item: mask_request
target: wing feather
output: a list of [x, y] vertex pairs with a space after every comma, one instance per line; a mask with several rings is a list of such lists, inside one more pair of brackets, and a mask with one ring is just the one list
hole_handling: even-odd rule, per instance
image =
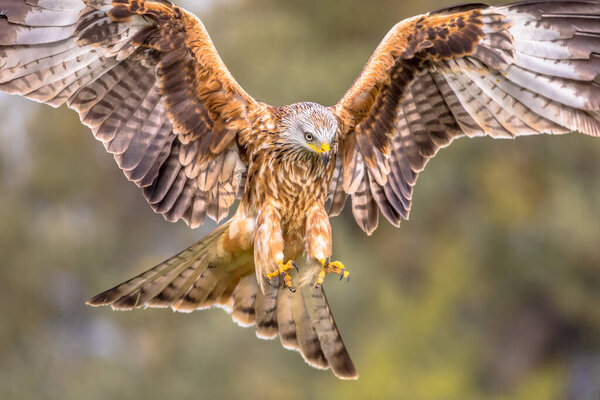
[[25, 96], [55, 106], [66, 104], [79, 112], [82, 122], [89, 126], [129, 179], [141, 187], [153, 208], [171, 222], [181, 218], [194, 227], [202, 223], [206, 215], [217, 220], [223, 219], [245, 186], [246, 157], [237, 140], [246, 144], [251, 141], [252, 116], [266, 106], [249, 97], [235, 81], [218, 55], [203, 25], [195, 16], [168, 2], [137, 0], [0, 0], [0, 90]]
[[383, 40], [354, 84], [333, 109], [345, 128], [340, 137], [340, 159], [335, 176], [342, 177], [343, 185], [332, 185], [335, 213], [339, 213], [347, 195], [351, 195], [355, 219], [368, 234], [376, 228], [376, 214], [380, 211], [394, 226], [409, 216], [413, 188], [418, 174], [438, 151], [459, 136], [506, 138], [544, 133], [559, 134], [577, 131], [594, 136], [600, 136], [600, 14], [600, 1], [593, 0], [547, 2], [534, 0], [497, 7], [481, 5], [460, 6], [409, 19], [396, 25]]

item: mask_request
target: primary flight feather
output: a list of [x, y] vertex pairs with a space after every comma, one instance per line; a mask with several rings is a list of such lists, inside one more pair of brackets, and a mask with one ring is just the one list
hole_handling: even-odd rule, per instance
[[[91, 299], [88, 304], [124, 309], [143, 307], [169, 307], [182, 312], [219, 305], [229, 310], [240, 325], [255, 325], [259, 338], [279, 337], [284, 347], [298, 350], [310, 365], [331, 369], [340, 379], [358, 377], [332, 316], [321, 285], [327, 273], [349, 277], [343, 263], [330, 260], [332, 250], [329, 217], [339, 213], [350, 195], [353, 217], [368, 235], [377, 227], [379, 211], [395, 226], [408, 217], [416, 177], [431, 157], [457, 137], [488, 135], [497, 139], [544, 133], [561, 134], [576, 131], [593, 136], [600, 136], [600, 0], [530, 1], [495, 7], [477, 4], [454, 7], [404, 20], [390, 30], [350, 89], [335, 106], [328, 107], [306, 102], [276, 108], [253, 99], [236, 83], [219, 56], [201, 22], [194, 15], [165, 0], [0, 0], [0, 91], [18, 94], [56, 107], [67, 103], [113, 156], [128, 179], [140, 187], [152, 208], [170, 221], [182, 219], [192, 227], [201, 225], [207, 216], [219, 222], [228, 216], [234, 201], [241, 200], [232, 218], [193, 246], [144, 273]], [[298, 266], [296, 262], [305, 253], [308, 261]]]

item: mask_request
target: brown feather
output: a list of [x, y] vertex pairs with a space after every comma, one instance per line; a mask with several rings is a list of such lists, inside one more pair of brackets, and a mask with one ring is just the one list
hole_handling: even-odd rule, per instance
[[[20, 94], [57, 107], [65, 102], [80, 113], [82, 119], [115, 157], [127, 177], [142, 187], [151, 187], [153, 204], [162, 203], [154, 209], [170, 220], [182, 218], [191, 224], [200, 220], [197, 202], [190, 200], [196, 197], [202, 198], [209, 216], [218, 219], [224, 218], [233, 202], [228, 189], [221, 195], [215, 183], [224, 167], [223, 156], [226, 151], [238, 152], [237, 161], [228, 163], [227, 179], [234, 193], [240, 192], [245, 182], [239, 176], [245, 169], [237, 142], [244, 142], [256, 121], [252, 119], [260, 105], [244, 92], [225, 67], [200, 21], [194, 16], [171, 3], [140, 0], [121, 0], [112, 2], [113, 8], [107, 11], [110, 0], [65, 3], [58, 9], [44, 8], [24, 0], [0, 0], [0, 8], [7, 19], [0, 19], [0, 58], [7, 61], [0, 70], [0, 90]], [[196, 180], [196, 166], [186, 168], [188, 179], [175, 174], [177, 162], [187, 166], [194, 159], [205, 169], [204, 180]], [[34, 53], [28, 46], [39, 46], [42, 50]]]
[[[600, 19], [600, 7], [597, 1], [571, 2], [533, 1], [492, 8], [481, 4], [454, 7], [399, 22], [383, 40], [353, 85], [333, 109], [343, 126], [340, 136], [341, 162], [336, 176], [344, 176], [344, 185], [333, 186], [336, 214], [348, 193], [352, 196], [354, 217], [363, 230], [370, 233], [376, 225], [370, 204], [376, 203], [386, 218], [395, 225], [408, 216], [412, 191], [417, 175], [440, 148], [447, 146], [456, 137], [486, 135], [505, 138], [542, 133], [560, 134], [574, 130], [600, 137], [600, 87], [595, 80], [600, 73], [600, 60], [594, 55], [600, 52], [600, 37], [597, 26]], [[357, 174], [356, 160], [362, 159], [367, 167], [365, 173]], [[382, 168], [383, 160], [376, 158], [379, 149], [391, 166]]]

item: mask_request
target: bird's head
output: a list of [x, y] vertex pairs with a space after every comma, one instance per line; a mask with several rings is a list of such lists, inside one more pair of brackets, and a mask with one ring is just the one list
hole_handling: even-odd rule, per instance
[[332, 153], [337, 130], [337, 120], [331, 111], [326, 107], [313, 103], [299, 103], [289, 106], [289, 111], [283, 119], [284, 129], [281, 136], [299, 153], [321, 158], [324, 164], [327, 165]]

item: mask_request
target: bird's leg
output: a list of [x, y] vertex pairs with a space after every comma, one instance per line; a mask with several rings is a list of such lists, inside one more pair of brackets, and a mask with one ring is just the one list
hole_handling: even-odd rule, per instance
[[317, 276], [316, 287], [321, 286], [327, 274], [332, 273], [340, 275], [340, 279], [346, 278], [349, 281], [349, 273], [341, 262], [337, 261], [330, 262], [330, 257], [332, 249], [331, 232], [331, 227], [329, 221], [329, 217], [322, 204], [317, 204], [309, 210], [307, 221], [307, 229], [306, 233], [308, 254], [312, 259], [317, 260], [321, 263], [321, 269]]
[[284, 249], [285, 245], [281, 228], [281, 217], [278, 207], [268, 202], [261, 207], [256, 223], [254, 243], [254, 258], [257, 275], [260, 279], [259, 283], [262, 289], [264, 283], [272, 285], [275, 278], [280, 277], [282, 286], [289, 288], [293, 292], [294, 290], [289, 272], [293, 268], [298, 269], [296, 264], [292, 259], [284, 263]]
[[319, 260], [322, 265], [321, 270], [317, 277], [316, 287], [319, 287], [323, 282], [327, 274], [332, 273], [340, 275], [340, 280], [345, 279], [349, 282], [349, 271], [347, 271], [344, 265], [340, 261], [336, 261], [330, 262], [329, 258]]
[[285, 265], [282, 261], [279, 261], [278, 266], [278, 270], [268, 274], [266, 276], [267, 283], [270, 285], [272, 284], [272, 280], [278, 276], [280, 276], [284, 286], [288, 288], [291, 292], [295, 292], [289, 272], [292, 269], [296, 269], [297, 272], [299, 272], [298, 266], [293, 260], [289, 260]]

